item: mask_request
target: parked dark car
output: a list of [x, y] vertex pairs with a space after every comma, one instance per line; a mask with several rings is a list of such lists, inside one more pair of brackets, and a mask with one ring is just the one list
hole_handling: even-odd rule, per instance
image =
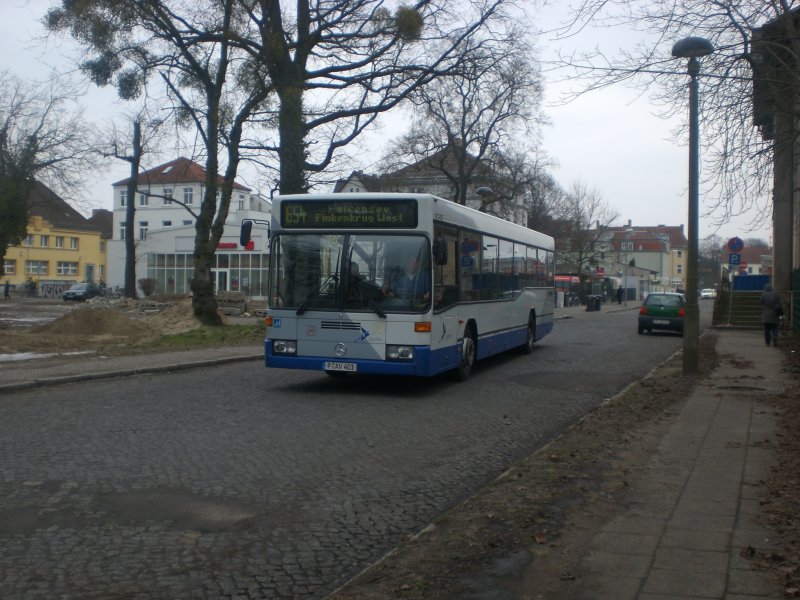
[[72, 285], [63, 295], [62, 297], [64, 301], [68, 301], [72, 300], [79, 301], [84, 301], [99, 295], [100, 291], [98, 286], [93, 283], [78, 283]]
[[652, 332], [656, 330], [679, 332], [683, 336], [685, 313], [685, 299], [682, 293], [665, 293], [655, 292], [648, 295], [640, 308], [638, 319], [638, 333], [642, 335], [645, 331]]

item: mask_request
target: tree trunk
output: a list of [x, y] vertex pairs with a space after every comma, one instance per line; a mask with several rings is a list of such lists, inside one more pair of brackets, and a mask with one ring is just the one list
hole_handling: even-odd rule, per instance
[[214, 293], [214, 285], [212, 268], [214, 263], [216, 244], [211, 232], [213, 218], [216, 211], [216, 202], [218, 162], [215, 154], [210, 154], [206, 162], [206, 180], [205, 191], [200, 213], [197, 217], [194, 254], [193, 253], [194, 271], [193, 278], [191, 283], [193, 312], [196, 318], [205, 325], [216, 326], [222, 325], [222, 320], [217, 310], [217, 305]]
[[305, 161], [306, 157], [304, 137], [305, 133], [303, 113], [303, 105], [302, 88], [298, 86], [288, 86], [278, 90], [280, 102], [279, 130], [280, 138], [279, 144], [280, 168], [280, 175], [279, 190], [281, 194], [303, 193], [307, 191], [307, 186], [305, 176]]
[[139, 120], [134, 120], [133, 127], [132, 153], [130, 159], [130, 177], [127, 187], [127, 197], [125, 231], [125, 260], [124, 297], [133, 299], [137, 298], [136, 283], [136, 241], [134, 236], [135, 204], [138, 174], [141, 157], [141, 126]]
[[193, 313], [198, 320], [205, 325], [216, 326], [222, 325], [222, 320], [218, 312], [214, 291], [212, 267], [215, 253], [199, 252], [196, 246], [194, 257], [194, 276], [191, 283], [191, 288], [193, 293], [192, 300]]

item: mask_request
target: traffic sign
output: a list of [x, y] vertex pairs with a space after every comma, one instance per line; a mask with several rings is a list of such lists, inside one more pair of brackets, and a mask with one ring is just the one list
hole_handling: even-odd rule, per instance
[[740, 261], [738, 266], [740, 274], [741, 273], [746, 273], [748, 269], [748, 263], [744, 261]]
[[741, 254], [737, 253], [732, 253], [730, 254], [729, 255], [729, 265], [731, 266], [735, 266], [740, 265], [741, 261]]
[[734, 238], [729, 239], [727, 246], [729, 251], [733, 253], [740, 253], [744, 246], [744, 242], [741, 238], [737, 237], [732, 237]]

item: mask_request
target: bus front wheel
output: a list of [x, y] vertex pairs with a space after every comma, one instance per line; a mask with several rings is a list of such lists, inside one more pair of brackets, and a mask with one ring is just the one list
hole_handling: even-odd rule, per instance
[[530, 316], [528, 321], [526, 333], [526, 341], [523, 347], [524, 354], [529, 354], [533, 352], [535, 343], [535, 321], [533, 316]]
[[471, 376], [476, 357], [476, 344], [473, 329], [469, 327], [465, 330], [461, 345], [459, 365], [456, 372], [458, 380], [465, 381]]

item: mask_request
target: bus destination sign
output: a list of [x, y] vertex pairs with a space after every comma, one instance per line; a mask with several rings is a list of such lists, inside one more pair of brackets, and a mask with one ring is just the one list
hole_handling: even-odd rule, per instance
[[417, 204], [415, 200], [402, 200], [287, 200], [281, 203], [281, 226], [287, 229], [296, 228], [415, 228], [417, 224]]

